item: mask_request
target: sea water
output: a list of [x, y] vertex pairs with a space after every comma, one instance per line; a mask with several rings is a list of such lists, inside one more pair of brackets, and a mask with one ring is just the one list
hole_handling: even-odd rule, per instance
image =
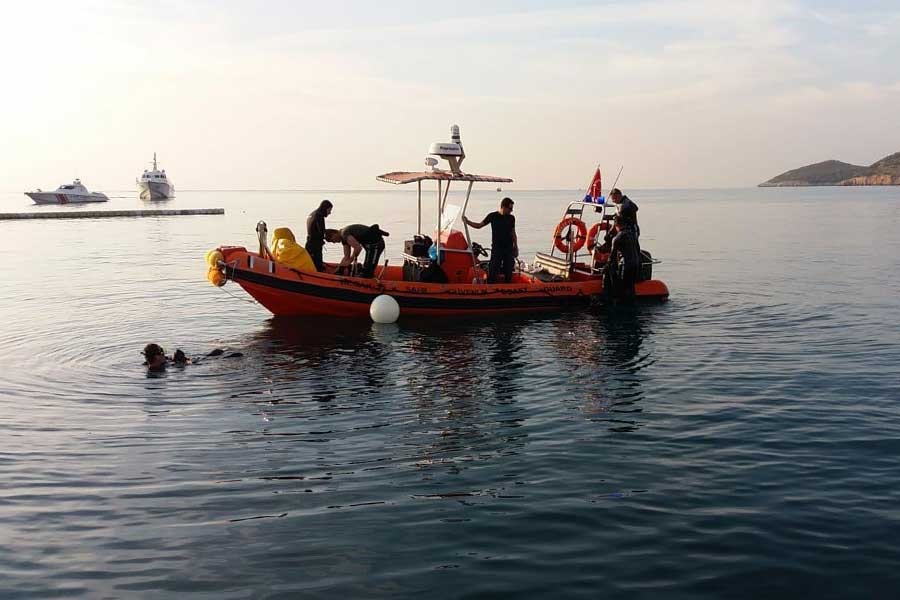
[[[650, 598], [893, 597], [900, 583], [900, 188], [845, 188], [627, 191], [640, 208], [641, 245], [662, 261], [653, 271], [672, 291], [666, 304], [547, 315], [406, 321], [390, 326], [323, 320], [275, 320], [233, 283], [216, 290], [205, 279], [204, 251], [224, 243], [255, 247], [255, 223], [292, 227], [301, 239], [306, 215], [325, 197], [336, 205], [328, 226], [376, 222], [390, 233], [386, 257], [393, 261], [416, 228], [415, 193], [396, 188], [372, 192], [180, 192], [165, 208], [225, 207], [225, 216], [92, 220], [0, 221], [0, 431], [0, 597], [295, 597], [645, 597]], [[478, 220], [511, 194], [523, 259], [546, 250], [566, 204], [583, 191], [475, 192], [467, 214]], [[150, 341], [197, 357], [219, 347], [243, 356], [210, 358], [148, 377], [139, 351]], [[41, 210], [19, 194], [0, 195], [0, 211]], [[108, 202], [108, 209], [145, 207], [129, 191]], [[425, 197], [425, 232], [434, 227], [434, 200]], [[325, 260], [337, 260], [341, 251], [328, 246]]]

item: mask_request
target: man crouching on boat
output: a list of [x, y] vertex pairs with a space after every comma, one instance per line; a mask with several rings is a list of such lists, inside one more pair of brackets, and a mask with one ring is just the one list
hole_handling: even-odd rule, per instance
[[370, 226], [359, 224], [353, 224], [344, 227], [338, 232], [331, 230], [327, 231], [326, 239], [331, 242], [339, 241], [343, 244], [344, 256], [339, 266], [338, 273], [342, 273], [345, 269], [349, 269], [356, 261], [361, 251], [365, 249], [365, 257], [360, 277], [369, 278], [374, 276], [375, 268], [385, 248], [384, 237], [389, 236], [388, 232], [381, 230], [377, 223]]

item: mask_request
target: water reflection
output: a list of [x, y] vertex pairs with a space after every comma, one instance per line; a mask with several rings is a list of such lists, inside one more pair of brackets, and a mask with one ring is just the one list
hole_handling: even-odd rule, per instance
[[[267, 378], [276, 380], [281, 383], [288, 382], [298, 383], [302, 389], [309, 391], [312, 398], [319, 402], [332, 402], [342, 391], [366, 390], [373, 394], [388, 384], [389, 374], [386, 369], [387, 345], [383, 342], [393, 335], [389, 329], [374, 330], [359, 322], [334, 319], [297, 319], [273, 318], [268, 321], [251, 342], [254, 352], [260, 354], [260, 362]], [[373, 343], [380, 338], [383, 343]]]
[[573, 361], [572, 367], [583, 382], [583, 394], [579, 400], [579, 409], [591, 420], [608, 424], [611, 431], [623, 432], [634, 431], [640, 426], [639, 416], [643, 409], [640, 404], [643, 397], [642, 382], [644, 377], [641, 371], [652, 364], [650, 352], [642, 350], [653, 313], [653, 307], [626, 306], [600, 309], [582, 323], [584, 328], [582, 352], [579, 360]]
[[524, 410], [514, 402], [519, 393], [522, 377], [523, 331], [528, 321], [502, 319], [488, 323], [462, 321], [438, 323], [423, 321], [405, 324], [403, 330], [409, 334], [409, 370], [407, 385], [416, 407], [417, 421], [425, 431], [434, 432], [428, 444], [420, 444], [419, 466], [448, 465], [450, 472], [457, 472], [463, 463], [487, 458], [500, 454], [511, 454], [524, 444], [525, 432], [519, 429], [525, 418]]
[[[651, 362], [644, 346], [652, 312], [637, 306], [600, 312], [478, 320], [408, 320], [399, 325], [379, 325], [356, 321], [317, 319], [270, 319], [246, 343], [246, 371], [231, 395], [281, 407], [263, 411], [266, 423], [261, 435], [267, 435], [294, 436], [297, 442], [331, 442], [341, 445], [372, 433], [362, 433], [378, 426], [385, 447], [365, 459], [414, 465], [426, 479], [441, 473], [459, 473], [469, 464], [517, 453], [527, 444], [529, 432], [553, 427], [559, 406], [571, 403], [591, 421], [607, 424], [611, 431], [632, 431], [640, 427], [643, 371]], [[272, 411], [280, 421], [273, 425], [269, 418]]]

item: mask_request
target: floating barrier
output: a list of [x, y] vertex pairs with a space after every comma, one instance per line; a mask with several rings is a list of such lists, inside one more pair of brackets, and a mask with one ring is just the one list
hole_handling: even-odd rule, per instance
[[224, 208], [200, 208], [198, 209], [146, 209], [142, 210], [68, 211], [44, 212], [40, 211], [20, 213], [0, 213], [0, 220], [33, 219], [62, 219], [85, 218], [142, 217], [174, 216], [189, 215], [224, 215]]

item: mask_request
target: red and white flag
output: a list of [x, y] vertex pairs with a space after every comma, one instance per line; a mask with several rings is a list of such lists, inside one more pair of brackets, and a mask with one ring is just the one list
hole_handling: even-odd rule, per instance
[[601, 172], [598, 166], [594, 175], [590, 185], [588, 189], [588, 194], [591, 198], [595, 200], [602, 195], [602, 191]]

